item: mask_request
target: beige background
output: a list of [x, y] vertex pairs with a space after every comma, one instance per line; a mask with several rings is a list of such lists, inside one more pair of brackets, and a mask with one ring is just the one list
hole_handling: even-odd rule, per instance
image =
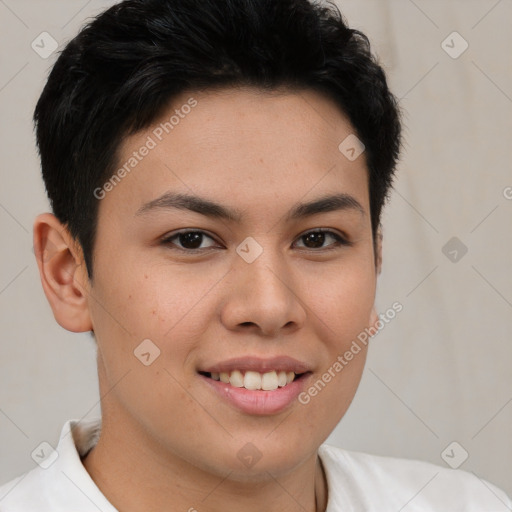
[[[328, 440], [335, 445], [371, 453], [426, 460], [446, 467], [440, 453], [454, 440], [460, 444], [453, 453], [458, 458], [464, 448], [470, 456], [461, 468], [493, 482], [512, 496], [512, 332], [512, 198], [512, 143], [512, 69], [509, 62], [512, 48], [512, 2], [505, 0], [355, 0], [338, 2], [350, 25], [367, 33], [388, 74], [390, 84], [405, 111], [406, 144], [393, 197], [384, 214], [384, 264], [378, 287], [377, 305], [382, 313], [398, 300], [404, 310], [374, 338], [365, 374], [351, 409]], [[33, 139], [31, 114], [55, 54], [44, 60], [31, 49], [31, 41], [46, 30], [62, 45], [73, 36], [84, 20], [114, 2], [75, 0], [0, 0], [0, 56], [1, 160], [0, 223], [1, 229], [0, 304], [2, 339], [0, 350], [0, 483], [34, 466], [30, 453], [42, 440], [56, 446], [62, 424], [69, 419], [99, 416], [94, 344], [89, 336], [68, 333], [56, 324], [41, 288], [32, 248], [31, 228], [35, 214], [48, 209]], [[455, 60], [446, 53], [441, 43], [455, 30], [470, 44], [467, 50]], [[451, 262], [441, 249], [454, 236], [469, 250], [458, 262]], [[450, 37], [447, 43], [457, 52], [462, 41]]]

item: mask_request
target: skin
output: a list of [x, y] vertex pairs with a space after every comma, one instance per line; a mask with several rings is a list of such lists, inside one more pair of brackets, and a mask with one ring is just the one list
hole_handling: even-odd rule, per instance
[[[350, 162], [337, 147], [355, 129], [332, 101], [314, 91], [268, 93], [249, 88], [183, 93], [153, 126], [125, 139], [119, 151], [119, 166], [143, 145], [156, 126], [192, 97], [198, 102], [188, 115], [100, 201], [97, 236], [94, 249], [94, 279], [89, 282], [80, 247], [52, 214], [41, 214], [34, 223], [34, 242], [43, 287], [58, 323], [72, 332], [94, 331], [97, 342], [99, 383], [102, 400], [103, 430], [98, 444], [82, 462], [94, 481], [115, 507], [124, 512], [143, 510], [216, 512], [221, 511], [324, 511], [329, 494], [317, 450], [346, 412], [357, 390], [367, 356], [365, 347], [307, 406], [296, 401], [282, 413], [263, 416], [248, 415], [232, 407], [210, 390], [197, 374], [198, 369], [237, 356], [253, 355], [264, 357], [287, 355], [311, 364], [313, 384], [346, 351], [360, 332], [376, 324], [378, 318], [374, 306], [376, 281], [380, 268], [381, 246], [375, 258], [371, 229], [367, 169], [364, 154]], [[244, 219], [240, 223], [210, 218], [189, 210], [163, 209], [136, 216], [139, 207], [169, 191], [198, 195], [240, 211]], [[284, 216], [297, 202], [306, 202], [333, 193], [350, 193], [363, 207], [364, 215], [355, 210], [337, 210], [290, 222]], [[164, 244], [161, 239], [185, 228], [205, 231], [199, 255], [188, 252], [182, 237]], [[133, 356], [137, 346], [148, 337], [162, 351], [149, 367]], [[264, 252], [250, 265], [235, 252], [245, 237], [254, 237]], [[302, 235], [324, 227], [353, 241], [351, 246], [340, 245], [328, 234], [318, 248]], [[249, 441], [262, 453], [261, 459], [250, 468], [243, 466], [236, 453]]]

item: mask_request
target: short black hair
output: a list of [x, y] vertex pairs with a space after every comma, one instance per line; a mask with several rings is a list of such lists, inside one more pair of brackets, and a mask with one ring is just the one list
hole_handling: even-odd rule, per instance
[[82, 248], [89, 278], [93, 277], [93, 254], [99, 201], [93, 192], [113, 174], [117, 161], [118, 150], [123, 138], [150, 126], [177, 95], [188, 90], [247, 85], [269, 91], [282, 87], [320, 91], [334, 101], [348, 118], [365, 147], [373, 239], [375, 243], [382, 208], [388, 197], [401, 147], [401, 115], [397, 100], [388, 88], [384, 71], [371, 51], [368, 36], [349, 27], [335, 4], [301, 0], [125, 0], [111, 7], [90, 21], [64, 48], [53, 67], [35, 109], [34, 120], [44, 182], [53, 212]]

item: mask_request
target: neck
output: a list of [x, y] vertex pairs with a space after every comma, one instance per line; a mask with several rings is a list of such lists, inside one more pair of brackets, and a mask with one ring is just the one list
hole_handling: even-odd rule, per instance
[[267, 511], [292, 512], [298, 509], [309, 512], [324, 512], [327, 504], [327, 487], [324, 469], [316, 453], [290, 472], [276, 478], [267, 471], [252, 480], [230, 479], [231, 472], [222, 475], [204, 470], [172, 454], [164, 453], [141, 440], [141, 432], [136, 429], [130, 429], [127, 422], [117, 425], [104, 420], [99, 441], [83, 460], [83, 465], [101, 491], [117, 510], [124, 512], [147, 510], [171, 512], [177, 511], [218, 512], [238, 509], [246, 512]]

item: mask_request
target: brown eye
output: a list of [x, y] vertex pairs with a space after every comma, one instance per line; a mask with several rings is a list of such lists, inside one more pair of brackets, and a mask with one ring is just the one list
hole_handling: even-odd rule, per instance
[[179, 250], [193, 252], [202, 249], [207, 249], [214, 246], [210, 245], [201, 247], [206, 238], [212, 240], [214, 239], [202, 231], [196, 231], [184, 231], [177, 233], [162, 240], [162, 244], [166, 245], [170, 245]]
[[[348, 241], [336, 233], [332, 231], [328, 230], [314, 230], [316, 231], [311, 231], [299, 237], [299, 240], [303, 240], [304, 244], [307, 249], [332, 249], [340, 246], [341, 245], [352, 245]], [[336, 241], [333, 243], [329, 244], [326, 246], [323, 244], [330, 238]]]

